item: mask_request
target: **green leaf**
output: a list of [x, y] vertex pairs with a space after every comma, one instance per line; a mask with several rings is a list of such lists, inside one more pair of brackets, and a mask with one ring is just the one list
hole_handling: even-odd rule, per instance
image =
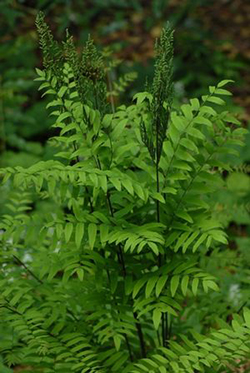
[[164, 287], [167, 281], [168, 277], [169, 276], [165, 276], [165, 275], [161, 277], [160, 277], [158, 281], [157, 282], [155, 290], [156, 297], [159, 297], [160, 293], [161, 295], [162, 290]]
[[134, 191], [132, 183], [129, 179], [124, 179], [123, 181], [122, 179], [122, 184], [129, 193], [129, 194], [134, 195]]
[[178, 115], [173, 115], [172, 117], [172, 121], [178, 131], [181, 132], [185, 129], [185, 124], [181, 118], [182, 117], [176, 116]]
[[184, 296], [186, 296], [188, 286], [189, 280], [189, 276], [185, 275], [182, 279], [181, 284], [181, 289]]
[[91, 249], [95, 248], [94, 247], [95, 241], [96, 240], [97, 228], [96, 224], [92, 223], [90, 223], [88, 227], [88, 231], [89, 243]]
[[195, 296], [197, 295], [197, 291], [199, 283], [199, 278], [194, 278], [192, 282], [192, 291]]
[[243, 313], [245, 322], [250, 329], [250, 310], [248, 308], [244, 307], [243, 309]]
[[101, 175], [99, 178], [101, 188], [103, 189], [104, 193], [107, 193], [107, 179], [105, 175]]
[[171, 194], [175, 195], [177, 194], [177, 190], [171, 187], [166, 187], [162, 189], [162, 193]]
[[195, 152], [198, 153], [198, 149], [194, 142], [189, 139], [185, 138], [182, 138], [180, 142], [180, 144], [186, 148]]
[[43, 77], [45, 77], [45, 72], [37, 68], [35, 68], [36, 73], [40, 76]]
[[215, 92], [216, 94], [221, 95], [232, 96], [232, 93], [230, 91], [223, 89], [221, 89], [217, 88]]
[[153, 312], [153, 321], [155, 329], [158, 330], [160, 324], [162, 312], [158, 309], [156, 308]]
[[173, 167], [181, 170], [191, 171], [192, 169], [189, 165], [188, 163], [178, 160], [175, 159], [173, 163], [172, 164]]
[[178, 212], [179, 211], [175, 212], [175, 215], [180, 218], [187, 221], [187, 222], [192, 223], [193, 223], [193, 219], [191, 217], [186, 211], [180, 211]]
[[202, 132], [195, 128], [188, 128], [187, 131], [187, 133], [193, 137], [197, 138], [201, 140], [204, 140], [205, 138], [205, 137]]
[[155, 192], [151, 194], [152, 198], [153, 198], [161, 202], [161, 203], [165, 203], [165, 199], [164, 198], [160, 193]]
[[168, 237], [166, 241], [165, 246], [167, 247], [171, 246], [172, 243], [180, 236], [181, 232], [177, 231], [175, 231], [171, 233]]
[[117, 178], [115, 178], [111, 177], [110, 180], [114, 187], [119, 191], [121, 191], [121, 183], [119, 179]]
[[116, 334], [113, 338], [116, 350], [119, 351], [120, 349], [121, 344], [121, 340], [120, 336]]
[[66, 223], [65, 229], [64, 230], [65, 238], [65, 242], [68, 243], [72, 234], [73, 230], [73, 224], [71, 223]]
[[82, 239], [84, 234], [84, 223], [77, 223], [75, 233], [75, 240], [77, 248], [79, 248], [81, 244]]
[[66, 92], [68, 88], [66, 86], [62, 86], [59, 90], [58, 93], [58, 95], [61, 99], [63, 97]]
[[57, 123], [63, 122], [65, 119], [71, 117], [71, 113], [66, 111], [67, 112], [63, 112], [62, 115], [61, 113], [57, 119]]
[[135, 298], [138, 293], [145, 283], [146, 283], [147, 279], [147, 278], [144, 277], [142, 278], [136, 282], [136, 283], [133, 289], [132, 297]]
[[134, 184], [134, 188], [135, 192], [138, 196], [141, 199], [145, 201], [146, 197], [143, 189], [141, 185], [137, 184]]
[[192, 107], [188, 104], [183, 104], [181, 107], [182, 112], [183, 112], [185, 117], [190, 121], [193, 119]]
[[203, 233], [201, 236], [194, 245], [193, 248], [193, 250], [191, 251], [195, 252], [201, 244], [205, 241], [208, 236], [206, 233]]
[[178, 275], [174, 275], [171, 279], [170, 285], [170, 289], [172, 297], [174, 297], [180, 281], [180, 276]]
[[225, 101], [220, 98], [212, 96], [213, 97], [208, 97], [207, 101], [220, 105], [224, 105], [225, 103]]
[[155, 276], [151, 277], [147, 283], [145, 291], [145, 297], [148, 298], [150, 297], [152, 291], [155, 286], [156, 283], [158, 279], [158, 276]]
[[109, 226], [105, 224], [101, 224], [100, 227], [100, 239], [102, 244], [103, 244], [108, 240], [109, 232]]
[[174, 251], [177, 252], [178, 250], [187, 239], [190, 234], [190, 232], [188, 231], [186, 232], [185, 232], [179, 236], [178, 240], [174, 248]]
[[198, 111], [200, 107], [200, 103], [198, 99], [196, 98], [192, 98], [194, 99], [190, 99], [190, 102], [193, 110]]
[[84, 275], [84, 270], [81, 268], [77, 268], [76, 272], [78, 277], [81, 282], [83, 281]]
[[144, 91], [146, 92], [140, 92], [136, 94], [133, 96], [133, 100], [136, 100], [138, 105], [139, 104], [140, 104], [147, 99], [151, 102], [153, 97], [152, 98], [152, 94], [149, 94], [151, 93]]
[[182, 248], [182, 252], [185, 253], [188, 248], [197, 237], [200, 233], [199, 231], [195, 231], [195, 233], [194, 231], [188, 239], [187, 239]]
[[[122, 355], [116, 363], [115, 363], [111, 369], [112, 372], [116, 372], [120, 371], [120, 367], [126, 362], [127, 362], [129, 357], [128, 354], [123, 352], [123, 357]], [[89, 369], [88, 367], [87, 369]]]
[[153, 242], [148, 241], [147, 243], [148, 245], [157, 256], [159, 254], [159, 250], [156, 244]]
[[218, 83], [217, 87], [220, 88], [228, 84], [229, 83], [234, 83], [234, 81], [232, 80], [222, 80], [222, 81]]
[[212, 127], [212, 123], [209, 119], [202, 116], [197, 116], [194, 120], [194, 122], [199, 124], [206, 125], [209, 127]]
[[161, 366], [157, 369], [159, 369], [160, 373], [167, 373], [167, 371], [165, 367], [163, 366]]
[[215, 291], [219, 291], [219, 288], [217, 284], [213, 281], [209, 280], [206, 280], [204, 281], [207, 287], [210, 288]]
[[126, 276], [125, 280], [124, 285], [125, 294], [128, 295], [132, 292], [133, 288], [133, 280], [132, 276]]

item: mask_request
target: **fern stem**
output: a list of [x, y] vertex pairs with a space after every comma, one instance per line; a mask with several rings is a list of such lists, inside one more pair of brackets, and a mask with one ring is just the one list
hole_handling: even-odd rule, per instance
[[[125, 336], [125, 339], [126, 343], [130, 358], [130, 361], [133, 362], [133, 357], [131, 348], [129, 340], [127, 335], [124, 332]], [[111, 284], [110, 273], [108, 269], [106, 269], [106, 271], [110, 287], [111, 287]], [[116, 306], [118, 306], [117, 302], [116, 301], [114, 296], [113, 299]], [[103, 254], [104, 257], [104, 251], [105, 250], [101, 249], [101, 253]], [[118, 314], [120, 313], [119, 309], [117, 307]], [[124, 326], [121, 328], [125, 329]]]
[[[146, 352], [144, 339], [142, 329], [140, 322], [138, 318], [137, 312], [133, 312], [133, 316], [135, 320], [135, 323], [139, 340], [140, 342], [141, 353], [142, 357], [146, 357]], [[118, 248], [117, 255], [118, 261], [122, 268], [122, 271], [124, 280], [125, 280], [127, 275], [126, 270], [125, 262], [122, 249], [120, 244], [119, 243]], [[106, 196], [109, 209], [110, 213], [111, 216], [114, 217], [114, 214], [112, 205], [109, 192], [107, 192]], [[100, 170], [101, 170], [101, 165], [98, 155], [96, 158], [96, 162]]]
[[165, 330], [164, 343], [164, 347], [167, 347], [169, 338], [170, 338], [170, 331], [168, 325], [168, 313], [166, 313], [165, 316]]
[[[156, 187], [157, 189], [157, 193], [161, 192], [160, 191], [159, 172], [159, 160], [160, 156], [159, 151], [159, 118], [156, 118], [156, 179], [157, 183]], [[163, 347], [165, 347], [165, 343], [167, 331], [167, 319], [165, 323], [164, 317], [164, 313], [163, 312], [161, 317], [162, 325], [162, 343]], [[157, 218], [157, 222], [160, 223], [160, 204], [158, 200], [156, 200], [156, 208]], [[159, 268], [161, 267], [162, 263], [162, 254], [160, 253], [158, 257], [158, 264]]]
[[159, 346], [160, 348], [161, 344], [161, 340], [159, 330], [157, 330], [157, 335]]
[[140, 321], [139, 321], [137, 312], [133, 312], [133, 314], [135, 321], [137, 332], [139, 339], [140, 342], [141, 354], [143, 358], [146, 358], [146, 350], [145, 346], [143, 333], [142, 330]]
[[[13, 255], [13, 257], [16, 261], [17, 262], [26, 269], [27, 272], [36, 280], [42, 285], [43, 285], [43, 281], [38, 278], [34, 273], [34, 272], [29, 269], [26, 265], [26, 264], [21, 261], [17, 256]], [[78, 319], [71, 310], [66, 307], [67, 312], [72, 316], [75, 321], [79, 321]]]
[[[125, 335], [125, 339], [131, 362], [133, 361], [133, 357], [130, 344], [128, 338], [126, 334]], [[107, 194], [107, 199], [111, 216], [113, 216], [113, 211], [110, 199], [108, 193]], [[101, 163], [98, 156], [95, 159], [97, 166], [101, 171]], [[83, 107], [83, 114], [85, 118], [86, 123], [90, 123], [89, 122], [85, 108]], [[89, 197], [89, 199], [91, 212], [94, 212], [94, 210], [92, 202], [90, 196]], [[106, 269], [107, 274], [110, 284], [110, 274], [108, 269]], [[96, 95], [96, 91], [95, 89], [95, 93], [96, 107], [98, 104]], [[89, 195], [87, 186], [86, 186], [86, 190]], [[78, 160], [79, 162], [79, 159]]]
[[[146, 357], [146, 352], [144, 339], [142, 329], [141, 324], [139, 320], [137, 312], [136, 311], [132, 313], [135, 320], [135, 323], [139, 340], [140, 344], [141, 352], [141, 354], [143, 358]], [[125, 262], [121, 246], [122, 245], [118, 245], [118, 249], [117, 253], [118, 261], [122, 267], [123, 278], [125, 279], [127, 275], [126, 269]], [[107, 198], [111, 216], [113, 217], [113, 210], [111, 202], [109, 193], [107, 193]]]
[[38, 278], [26, 265], [26, 264], [21, 261], [17, 256], [13, 255], [13, 257], [16, 261], [17, 262], [26, 269], [27, 272], [35, 279], [41, 284], [43, 284], [43, 281]]
[[161, 316], [162, 326], [162, 344], [164, 348], [165, 346], [165, 321], [164, 314], [163, 312]]
[[[121, 265], [122, 263], [123, 274], [124, 279], [126, 276], [126, 270], [124, 260], [122, 255], [122, 251], [120, 245], [119, 248], [119, 252], [117, 252], [118, 261]], [[133, 358], [131, 348], [127, 335], [125, 333], [125, 339], [127, 347], [130, 357], [131, 363], [133, 360]], [[106, 197], [107, 197], [107, 201], [110, 213], [110, 214], [113, 218], [113, 210], [110, 198], [109, 192], [107, 192]], [[101, 171], [101, 163], [99, 158], [98, 156], [95, 159], [98, 167]], [[106, 269], [109, 281], [110, 283], [110, 274], [108, 269]]]

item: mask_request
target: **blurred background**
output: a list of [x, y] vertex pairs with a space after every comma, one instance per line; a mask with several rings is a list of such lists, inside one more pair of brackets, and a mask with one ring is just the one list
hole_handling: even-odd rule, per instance
[[[168, 21], [175, 30], [175, 48], [174, 69], [175, 105], [185, 102], [190, 98], [206, 93], [209, 85], [217, 84], [221, 79], [231, 79], [236, 82], [230, 87], [234, 97], [228, 101], [228, 107], [241, 121], [244, 127], [248, 128], [250, 121], [250, 0], [50, 0], [0, 0], [0, 167], [21, 165], [27, 167], [40, 160], [50, 159], [54, 151], [45, 143], [50, 136], [51, 120], [46, 109], [47, 99], [42, 99], [38, 87], [38, 83], [33, 81], [36, 76], [35, 67], [41, 67], [41, 57], [35, 25], [35, 19], [38, 9], [43, 11], [56, 39], [63, 41], [67, 27], [74, 37], [76, 45], [81, 49], [89, 34], [108, 57], [111, 53], [116, 59], [113, 80], [121, 76], [126, 76], [125, 91], [116, 99], [118, 103], [130, 103], [134, 94], [145, 89], [145, 80], [152, 81], [154, 62], [154, 42]], [[227, 262], [223, 263], [223, 254], [220, 254], [220, 266], [212, 262], [210, 271], [220, 271], [221, 284], [224, 295], [236, 310], [249, 295], [250, 273], [249, 265], [250, 254], [250, 136], [246, 137], [246, 145], [238, 159], [229, 158], [233, 171], [223, 176], [227, 187], [214, 197], [216, 210], [229, 234], [229, 242]], [[3, 203], [5, 190], [1, 189], [0, 194], [0, 208]], [[242, 301], [234, 304], [238, 298]]]

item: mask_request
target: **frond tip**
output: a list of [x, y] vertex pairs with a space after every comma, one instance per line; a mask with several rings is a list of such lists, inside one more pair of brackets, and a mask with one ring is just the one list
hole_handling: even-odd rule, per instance
[[45, 69], [49, 69], [60, 75], [60, 66], [62, 66], [62, 61], [63, 55], [58, 43], [54, 40], [53, 36], [49, 27], [45, 21], [44, 13], [40, 11], [36, 17], [36, 24], [37, 30], [39, 37], [40, 48], [42, 49], [43, 55], [43, 64]]
[[151, 124], [150, 123], [151, 128], [150, 132], [155, 135], [155, 139], [153, 149], [151, 143], [150, 150], [148, 144], [150, 143], [149, 138], [149, 134], [143, 134], [144, 143], [148, 148], [151, 155], [152, 159], [156, 159], [158, 164], [161, 156], [162, 147], [166, 134], [173, 98], [173, 84], [172, 80], [173, 64], [173, 34], [174, 32], [169, 25], [164, 29], [163, 29], [159, 40], [156, 41], [155, 50], [156, 55], [155, 70], [151, 91], [153, 98], [150, 107], [153, 117]]

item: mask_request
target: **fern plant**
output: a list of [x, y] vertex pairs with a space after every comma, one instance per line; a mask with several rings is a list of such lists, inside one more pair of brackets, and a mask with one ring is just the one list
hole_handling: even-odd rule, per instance
[[164, 30], [156, 46], [155, 78], [147, 91], [136, 94], [132, 105], [115, 107], [109, 104], [104, 59], [89, 38], [80, 56], [75, 50], [72, 37], [67, 33], [66, 41], [61, 45], [55, 42], [41, 12], [37, 17], [37, 26], [44, 58], [44, 70], [37, 69], [38, 79], [43, 95], [52, 95], [48, 106], [54, 119], [54, 136], [49, 140], [55, 148], [55, 158], [39, 162], [29, 168], [9, 167], [0, 170], [7, 195], [6, 210], [1, 219], [1, 304], [1, 319], [9, 330], [9, 335], [0, 345], [5, 364], [12, 368], [15, 364], [31, 366], [34, 372], [130, 373], [155, 372], [209, 372], [220, 371], [249, 356], [250, 312], [247, 308], [235, 317], [230, 326], [222, 317], [217, 326], [209, 325], [202, 334], [186, 325], [186, 303], [199, 305], [200, 294], [219, 290], [215, 276], [205, 271], [202, 258], [215, 249], [222, 251], [227, 244], [227, 237], [216, 217], [212, 195], [222, 184], [220, 172], [230, 167], [223, 159], [223, 153], [238, 154], [236, 149], [243, 144], [245, 131], [230, 113], [221, 109], [225, 103], [221, 96], [231, 94], [224, 88], [230, 81], [226, 80], [209, 89], [209, 93], [200, 99], [193, 98], [178, 111], [172, 108], [173, 31], [169, 28]]

